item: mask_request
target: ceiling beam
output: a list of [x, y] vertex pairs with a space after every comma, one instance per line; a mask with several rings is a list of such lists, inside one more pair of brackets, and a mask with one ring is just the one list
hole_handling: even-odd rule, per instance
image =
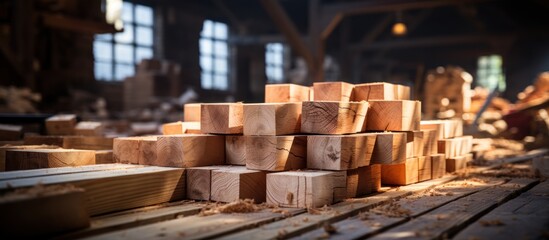
[[383, 31], [384, 30], [393, 22], [394, 16], [393, 14], [386, 14], [368, 33], [364, 35], [362, 39], [360, 40], [360, 44], [364, 45], [368, 45], [376, 40], [376, 39]]

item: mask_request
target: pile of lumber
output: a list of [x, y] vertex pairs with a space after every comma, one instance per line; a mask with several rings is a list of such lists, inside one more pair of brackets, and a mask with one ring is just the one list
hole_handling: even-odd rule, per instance
[[464, 113], [470, 112], [472, 91], [471, 86], [473, 80], [472, 76], [461, 68], [459, 67], [449, 66], [447, 67], [438, 67], [435, 69], [428, 72], [425, 83], [423, 95], [424, 107], [423, 111], [427, 119], [440, 118], [446, 119], [449, 118], [461, 118]]

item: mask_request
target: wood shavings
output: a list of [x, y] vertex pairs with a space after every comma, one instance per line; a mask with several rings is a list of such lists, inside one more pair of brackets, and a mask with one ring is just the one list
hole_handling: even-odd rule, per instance
[[212, 206], [213, 205], [208, 205], [204, 207], [201, 211], [199, 215], [202, 216], [208, 216], [220, 213], [247, 213], [256, 212], [268, 208], [269, 206], [263, 204], [257, 205], [259, 204], [254, 204], [254, 199], [241, 199], [234, 202], [222, 205], [223, 204], [216, 203]]
[[369, 211], [371, 212], [379, 215], [383, 215], [389, 217], [408, 217], [410, 216], [412, 212], [408, 209], [403, 208], [401, 205], [395, 202], [391, 202], [391, 203], [374, 208]]
[[315, 215], [319, 215], [327, 213], [331, 211], [333, 209], [325, 205], [321, 208], [308, 208], [307, 210], [309, 214]]

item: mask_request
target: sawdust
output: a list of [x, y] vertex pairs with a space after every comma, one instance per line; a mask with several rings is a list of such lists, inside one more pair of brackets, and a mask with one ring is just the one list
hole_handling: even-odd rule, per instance
[[408, 209], [403, 208], [399, 203], [395, 202], [391, 202], [391, 203], [385, 205], [379, 206], [370, 210], [371, 213], [374, 213], [379, 215], [383, 215], [388, 217], [392, 217], [396, 218], [401, 217], [408, 217], [410, 216], [412, 212]]
[[29, 188], [16, 189], [1, 196], [0, 197], [0, 203], [4, 203], [23, 200], [50, 196], [63, 194], [71, 192], [80, 191], [85, 191], [82, 189], [69, 184], [59, 185], [44, 185], [40, 183]]
[[501, 226], [506, 225], [503, 222], [497, 219], [493, 219], [495, 220], [482, 220], [478, 222], [482, 225], [481, 226], [487, 227], [496, 226]]
[[271, 212], [276, 213], [280, 213], [286, 216], [291, 215], [289, 211], [284, 209], [280, 209], [277, 205], [264, 203], [258, 204], [254, 204], [254, 199], [241, 199], [227, 204], [217, 203], [212, 203], [208, 204], [201, 209], [199, 216], [208, 216], [217, 214], [222, 213], [230, 214], [231, 213], [249, 213], [256, 212], [267, 209], [271, 209]]
[[358, 217], [361, 221], [365, 221], [370, 219], [370, 217], [368, 213], [369, 212], [359, 212]]
[[327, 206], [328, 205], [325, 205], [321, 208], [309, 208], [307, 209], [308, 213], [314, 215], [318, 215], [325, 214], [331, 212], [332, 208]]

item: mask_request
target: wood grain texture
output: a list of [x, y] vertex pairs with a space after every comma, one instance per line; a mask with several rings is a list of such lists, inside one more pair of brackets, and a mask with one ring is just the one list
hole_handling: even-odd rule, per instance
[[177, 121], [179, 122], [167, 123], [162, 125], [162, 134], [165, 135], [169, 135], [188, 134], [199, 134], [201, 133], [200, 128], [200, 122], [185, 122]]
[[153, 165], [171, 167], [194, 167], [224, 164], [225, 156], [225, 136], [217, 135], [194, 135], [173, 135], [159, 136], [156, 146], [157, 157]]
[[133, 137], [115, 138], [113, 146], [113, 155], [115, 163], [135, 164], [152, 165], [156, 164], [157, 154], [157, 136], [147, 136], [145, 137]]
[[19, 125], [1, 124], [0, 125], [0, 141], [16, 141], [22, 139], [22, 133], [23, 127]]
[[74, 135], [87, 136], [102, 136], [104, 131], [105, 126], [101, 122], [83, 121], [78, 123], [77, 123], [74, 129]]
[[418, 161], [418, 181], [424, 181], [432, 179], [432, 161], [430, 157], [423, 156], [419, 156], [417, 157]]
[[187, 103], [189, 104], [184, 104], [183, 110], [184, 116], [184, 121], [187, 122], [200, 122], [201, 120], [201, 104], [199, 103]]
[[438, 152], [438, 144], [437, 140], [438, 138], [436, 134], [436, 130], [420, 130], [423, 132], [423, 136], [422, 140], [423, 148], [419, 154], [421, 156], [426, 156], [439, 153]]
[[307, 166], [307, 136], [245, 136], [245, 145], [246, 167], [250, 169], [269, 171], [280, 171], [302, 169]]
[[119, 164], [97, 164], [95, 165], [87, 165], [75, 167], [44, 168], [43, 169], [25, 170], [4, 172], [0, 173], [0, 181], [13, 179], [30, 178], [37, 177], [58, 175], [79, 173], [86, 172], [104, 171], [108, 170], [125, 169], [145, 167], [141, 165]]
[[373, 151], [371, 161], [372, 164], [391, 164], [404, 163], [406, 158], [406, 133], [390, 132], [384, 133], [376, 133], [376, 140]]
[[226, 135], [225, 138], [225, 160], [226, 164], [235, 165], [239, 165], [243, 166], [246, 165], [246, 137], [239, 135]]
[[6, 169], [6, 150], [23, 149], [55, 149], [59, 148], [58, 146], [54, 145], [25, 145], [17, 146], [7, 145], [3, 145], [5, 146], [0, 146], [0, 171], [5, 171]]
[[95, 151], [87, 150], [61, 149], [14, 149], [6, 151], [6, 171], [34, 169], [74, 166], [91, 165], [96, 163], [95, 155]]
[[204, 200], [208, 201], [211, 200], [211, 189], [212, 171], [220, 169], [227, 169], [232, 166], [205, 166], [203, 167], [192, 167], [186, 169], [187, 182], [187, 198], [194, 200]]
[[236, 166], [228, 169], [223, 169], [213, 170], [211, 174], [211, 200], [223, 202], [232, 202], [241, 199], [252, 199], [257, 203], [265, 202], [266, 184], [266, 173], [261, 171], [249, 170], [244, 167]]
[[463, 156], [471, 152], [472, 148], [472, 143], [473, 139], [472, 136], [462, 136], [460, 137], [454, 137], [456, 138], [438, 140], [438, 144], [437, 148], [439, 153], [445, 154], [446, 158], [451, 158], [459, 156]]
[[465, 157], [466, 156], [458, 156], [454, 157], [448, 158], [446, 160], [446, 172], [451, 173], [464, 169], [467, 167], [467, 161]]
[[46, 119], [45, 124], [48, 135], [72, 135], [74, 132], [74, 128], [76, 124], [76, 115], [72, 114], [59, 114]]
[[271, 103], [249, 104], [244, 104], [243, 109], [244, 113], [243, 120], [243, 135], [280, 135], [295, 134], [300, 132], [301, 122], [301, 114], [302, 110], [300, 101], [296, 103]]
[[463, 124], [461, 120], [452, 119], [448, 120], [425, 120], [421, 121], [420, 125], [422, 130], [428, 129], [432, 129], [437, 131], [439, 140], [441, 139], [445, 139], [463, 136]]
[[276, 103], [293, 102], [297, 102], [308, 101], [313, 98], [309, 98], [310, 93], [309, 92], [309, 87], [299, 85], [295, 84], [265, 84], [265, 103]]
[[314, 94], [314, 101], [334, 101], [349, 102], [352, 98], [352, 94], [354, 85], [349, 83], [343, 82], [313, 82]]
[[405, 163], [395, 164], [385, 164], [381, 165], [381, 180], [382, 184], [393, 185], [407, 185], [418, 182], [418, 176], [419, 172], [418, 165], [418, 158], [407, 158]]
[[411, 131], [420, 130], [421, 110], [421, 102], [417, 101], [401, 100], [397, 101], [381, 100], [373, 100], [369, 102], [370, 106], [368, 110], [368, 114], [366, 126], [366, 130], [375, 131]]
[[33, 135], [24, 137], [24, 145], [55, 145], [63, 148], [70, 149], [97, 150], [113, 150], [113, 137], [83, 136], [46, 136]]
[[105, 164], [114, 163], [113, 150], [96, 150], [95, 152], [96, 164]]
[[364, 134], [342, 135], [311, 135], [307, 137], [307, 168], [313, 169], [334, 170], [342, 170], [355, 169], [359, 167], [369, 166], [374, 150], [377, 134], [365, 133]]
[[444, 154], [434, 154], [429, 156], [430, 160], [431, 160], [432, 174], [432, 178], [434, 179], [442, 177], [446, 174], [446, 160]]
[[289, 171], [287, 172], [273, 173], [267, 174], [267, 203], [274, 204], [283, 207], [293, 207], [310, 208], [321, 207], [325, 205], [329, 205], [342, 200], [346, 197], [346, 171], [338, 171], [334, 172], [324, 171]]
[[243, 103], [209, 103], [207, 104], [201, 104], [201, 131], [204, 133], [229, 134], [243, 134]]
[[352, 198], [359, 197], [376, 192], [378, 192], [381, 188], [381, 164], [373, 164], [373, 165], [362, 167], [355, 169], [351, 170], [347, 170], [347, 178], [346, 185], [347, 193], [346, 198]]
[[303, 102], [301, 122], [301, 131], [304, 133], [327, 134], [344, 134], [361, 132], [363, 130], [367, 112], [368, 110], [368, 102]]
[[410, 100], [410, 91], [409, 87], [401, 85], [394, 84], [383, 82], [377, 82], [375, 83], [371, 83], [355, 84], [353, 91], [353, 101], [357, 101], [384, 100]]

